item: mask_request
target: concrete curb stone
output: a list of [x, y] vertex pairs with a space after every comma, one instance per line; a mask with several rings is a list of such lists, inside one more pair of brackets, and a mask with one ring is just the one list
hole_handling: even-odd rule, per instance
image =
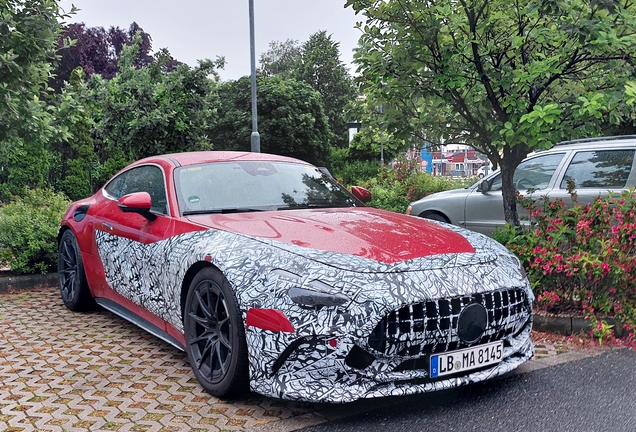
[[[582, 317], [564, 316], [549, 316], [534, 313], [533, 328], [535, 331], [554, 333], [565, 335], [582, 334], [588, 334], [592, 329], [589, 321]], [[605, 321], [609, 324], [613, 326], [615, 336], [619, 338], [623, 336], [623, 328], [620, 322], [612, 318], [606, 318]]]
[[17, 290], [26, 290], [38, 288], [50, 288], [57, 287], [59, 282], [58, 274], [56, 273], [25, 275], [12, 275], [7, 272], [0, 272], [0, 293], [2, 293]]

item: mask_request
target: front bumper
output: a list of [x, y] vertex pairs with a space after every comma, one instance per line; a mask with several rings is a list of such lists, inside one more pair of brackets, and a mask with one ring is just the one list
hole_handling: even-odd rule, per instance
[[[534, 347], [530, 338], [533, 319], [529, 318], [519, 333], [504, 340], [503, 360], [499, 363], [487, 368], [469, 371], [461, 375], [431, 379], [428, 370], [428, 356], [419, 356], [420, 363], [414, 363], [422, 368], [406, 368], [401, 367], [409, 357], [376, 355], [375, 359], [367, 366], [362, 369], [350, 366], [347, 356], [354, 350], [361, 351], [353, 338], [341, 338], [323, 337], [307, 338], [295, 344], [293, 351], [287, 353], [275, 372], [269, 367], [269, 373], [251, 381], [252, 390], [268, 396], [301, 401], [333, 403], [346, 403], [362, 398], [406, 395], [437, 391], [488, 380], [513, 370], [534, 355]], [[248, 344], [263, 344], [263, 335], [258, 329], [248, 331]], [[269, 356], [263, 355], [262, 360]]]

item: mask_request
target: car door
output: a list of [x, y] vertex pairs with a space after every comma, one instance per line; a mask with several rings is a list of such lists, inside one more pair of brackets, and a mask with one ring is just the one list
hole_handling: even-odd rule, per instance
[[556, 186], [548, 193], [551, 199], [562, 198], [567, 205], [572, 205], [570, 195], [567, 190], [567, 180], [571, 179], [574, 183], [578, 197], [578, 202], [583, 205], [592, 202], [599, 196], [605, 196], [610, 193], [619, 194], [625, 189], [636, 184], [636, 168], [634, 164], [636, 149], [614, 148], [616, 149], [588, 150], [582, 150], [574, 152], [563, 173], [558, 179]]
[[[466, 228], [491, 236], [495, 229], [505, 225], [503, 207], [501, 174], [499, 173], [493, 177], [483, 180], [490, 182], [490, 189], [484, 193], [475, 188], [467, 197], [465, 203], [465, 224]], [[542, 154], [524, 160], [516, 169], [513, 179], [515, 186], [520, 193], [528, 196], [528, 189], [535, 189], [534, 196], [547, 194], [556, 182], [554, 175], [558, 170], [564, 159], [566, 152]], [[527, 218], [527, 211], [519, 206], [517, 206], [520, 218]]]
[[[94, 230], [100, 256], [108, 284], [110, 288], [137, 304], [149, 308], [147, 302], [158, 295], [152, 291], [153, 285], [148, 275], [156, 275], [158, 269], [153, 270], [154, 260], [148, 255], [152, 249], [145, 246], [164, 239], [173, 229], [174, 220], [171, 216], [167, 198], [165, 176], [161, 166], [150, 164], [133, 167], [113, 178], [103, 189], [104, 199], [94, 215]], [[148, 192], [152, 200], [151, 212], [157, 217], [153, 221], [137, 213], [124, 213], [118, 206], [118, 199], [125, 195], [137, 192]]]

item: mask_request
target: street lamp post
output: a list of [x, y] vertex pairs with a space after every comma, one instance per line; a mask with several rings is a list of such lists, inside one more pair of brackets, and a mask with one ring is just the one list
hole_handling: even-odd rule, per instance
[[[381, 166], [384, 166], [385, 165], [384, 156], [384, 147], [382, 133], [380, 134], [381, 146], [381, 151], [380, 160]], [[383, 104], [380, 104], [379, 111], [380, 114], [383, 114]]]
[[253, 0], [249, 0], [250, 37], [251, 71], [251, 86], [252, 108], [252, 122], [251, 145], [251, 152], [260, 152], [260, 135], [258, 131], [257, 110], [257, 97], [256, 74], [255, 49], [254, 24], [254, 4]]

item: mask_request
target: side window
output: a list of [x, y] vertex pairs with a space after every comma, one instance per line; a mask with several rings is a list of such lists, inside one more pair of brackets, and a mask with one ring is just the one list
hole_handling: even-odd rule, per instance
[[[538, 156], [527, 160], [521, 163], [517, 168], [514, 175], [513, 180], [515, 187], [520, 190], [532, 189], [545, 189], [548, 185], [558, 166], [564, 157], [565, 153], [555, 153], [553, 154]], [[501, 174], [499, 174], [492, 180], [491, 190], [501, 190], [502, 186]]]
[[147, 192], [151, 195], [152, 203], [151, 210], [163, 214], [167, 214], [167, 201], [162, 170], [158, 166], [147, 165], [133, 168], [124, 172], [115, 178], [105, 187], [105, 191], [111, 196], [118, 199], [125, 195], [136, 192]]
[[560, 186], [563, 189], [567, 188], [567, 179], [569, 178], [575, 181], [576, 188], [623, 188], [625, 187], [633, 166], [635, 150], [604, 150], [600, 151], [588, 151], [578, 152], [574, 157], [568, 167]]

